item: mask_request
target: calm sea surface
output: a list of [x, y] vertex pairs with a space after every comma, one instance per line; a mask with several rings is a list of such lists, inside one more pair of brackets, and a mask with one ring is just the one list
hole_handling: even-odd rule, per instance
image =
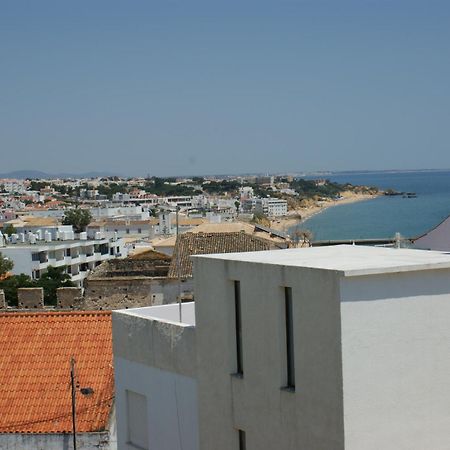
[[450, 215], [450, 171], [428, 172], [344, 174], [329, 175], [325, 178], [341, 183], [349, 182], [355, 185], [377, 186], [382, 189], [392, 188], [398, 191], [415, 192], [418, 197], [414, 198], [391, 197], [383, 196], [375, 199], [352, 204], [333, 206], [300, 224], [300, 228], [312, 230], [315, 240], [324, 240], [370, 238], [384, 238], [393, 237], [396, 232], [400, 232], [402, 236], [409, 237], [417, 236], [432, 228]]

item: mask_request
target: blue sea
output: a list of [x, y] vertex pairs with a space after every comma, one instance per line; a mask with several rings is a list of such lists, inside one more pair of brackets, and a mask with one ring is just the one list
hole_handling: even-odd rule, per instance
[[329, 208], [302, 223], [297, 227], [313, 231], [313, 240], [327, 240], [377, 238], [391, 238], [399, 231], [403, 237], [416, 237], [434, 227], [450, 215], [450, 171], [420, 171], [416, 172], [398, 172], [342, 173], [325, 176], [330, 180], [341, 183], [349, 182], [355, 185], [375, 186], [384, 190], [391, 188], [398, 191], [416, 193], [418, 198], [404, 198], [400, 196], [391, 197], [385, 196], [357, 203], [340, 205]]

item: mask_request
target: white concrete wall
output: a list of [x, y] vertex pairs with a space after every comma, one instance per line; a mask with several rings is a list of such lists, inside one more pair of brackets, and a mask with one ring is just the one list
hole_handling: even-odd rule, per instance
[[[118, 448], [126, 450], [136, 448], [129, 445], [127, 402], [127, 390], [147, 397], [147, 422], [149, 450], [198, 450], [198, 412], [196, 372], [196, 339], [194, 326], [187, 323], [175, 323], [177, 317], [176, 310], [177, 305], [154, 307], [158, 319], [152, 318], [149, 308], [113, 312], [113, 335], [117, 422]], [[193, 309], [191, 304], [183, 305], [185, 310]], [[168, 315], [161, 312], [167, 307]], [[188, 320], [188, 312], [183, 316]], [[169, 321], [164, 321], [164, 317], [169, 317]]]
[[117, 356], [114, 361], [116, 381], [116, 406], [121, 415], [118, 421], [118, 448], [122, 450], [136, 450], [134, 446], [128, 444], [128, 425], [126, 411], [126, 391], [128, 390], [145, 396], [147, 400], [147, 426], [149, 446], [149, 450], [198, 450], [197, 395], [197, 387], [196, 382], [193, 378], [135, 362]]
[[39, 248], [26, 248], [16, 247], [12, 246], [1, 248], [1, 252], [4, 257], [8, 257], [10, 259], [14, 262], [14, 266], [11, 272], [16, 275], [23, 273], [32, 276], [32, 253], [39, 252]]
[[399, 274], [357, 277], [343, 280], [341, 290], [343, 380], [346, 450], [450, 450], [450, 270], [431, 270]]
[[[238, 449], [238, 428], [246, 431], [247, 449], [312, 450], [344, 450], [341, 385], [339, 282], [334, 272], [310, 269], [202, 258], [194, 258], [194, 272], [196, 303], [196, 331], [198, 355], [200, 450], [223, 450]], [[291, 392], [282, 389], [287, 383], [284, 301], [284, 286], [292, 287], [294, 307], [294, 324], [296, 383], [296, 392]], [[244, 376], [241, 378], [232, 374], [236, 371], [236, 359], [233, 280], [241, 280]]]
[[[70, 434], [0, 434], [0, 450], [73, 450], [73, 436]], [[107, 431], [106, 433], [81, 433], [77, 434], [77, 450], [112, 450], [117, 448], [115, 444], [111, 445], [109, 439]]]

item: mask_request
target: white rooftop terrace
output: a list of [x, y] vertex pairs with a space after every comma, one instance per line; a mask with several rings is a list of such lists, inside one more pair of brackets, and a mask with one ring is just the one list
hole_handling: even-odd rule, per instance
[[195, 326], [195, 302], [187, 302], [181, 304], [181, 322], [180, 319], [180, 305], [177, 303], [173, 304], [161, 305], [147, 307], [128, 309], [124, 309], [115, 311], [127, 315], [167, 323], [184, 327]]
[[450, 268], [450, 253], [412, 249], [398, 249], [378, 247], [345, 245], [334, 246], [264, 251], [241, 253], [198, 255], [192, 258], [203, 258], [276, 265], [282, 266], [303, 267], [335, 271], [344, 276], [357, 276], [401, 272]]

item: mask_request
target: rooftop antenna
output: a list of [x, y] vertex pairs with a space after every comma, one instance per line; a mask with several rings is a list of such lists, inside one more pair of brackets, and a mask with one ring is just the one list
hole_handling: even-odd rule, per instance
[[[76, 387], [77, 389], [75, 378], [76, 380], [75, 365], [75, 359], [72, 355], [70, 362], [70, 367], [71, 389], [71, 395], [72, 417], [72, 421], [73, 443], [73, 450], [77, 450], [76, 431]], [[88, 396], [94, 393], [94, 389], [90, 387], [80, 388], [81, 395]]]
[[176, 242], [177, 246], [176, 259], [177, 268], [178, 282], [178, 292], [179, 314], [179, 321], [181, 324], [182, 320], [182, 311], [181, 290], [181, 286], [180, 255], [179, 257], [180, 252], [179, 229], [179, 206], [177, 203], [176, 210]]
[[76, 401], [75, 378], [75, 359], [72, 355], [71, 360], [71, 367], [70, 371], [71, 383], [71, 389], [72, 411], [72, 421], [73, 441], [73, 450], [77, 450], [76, 431]]

